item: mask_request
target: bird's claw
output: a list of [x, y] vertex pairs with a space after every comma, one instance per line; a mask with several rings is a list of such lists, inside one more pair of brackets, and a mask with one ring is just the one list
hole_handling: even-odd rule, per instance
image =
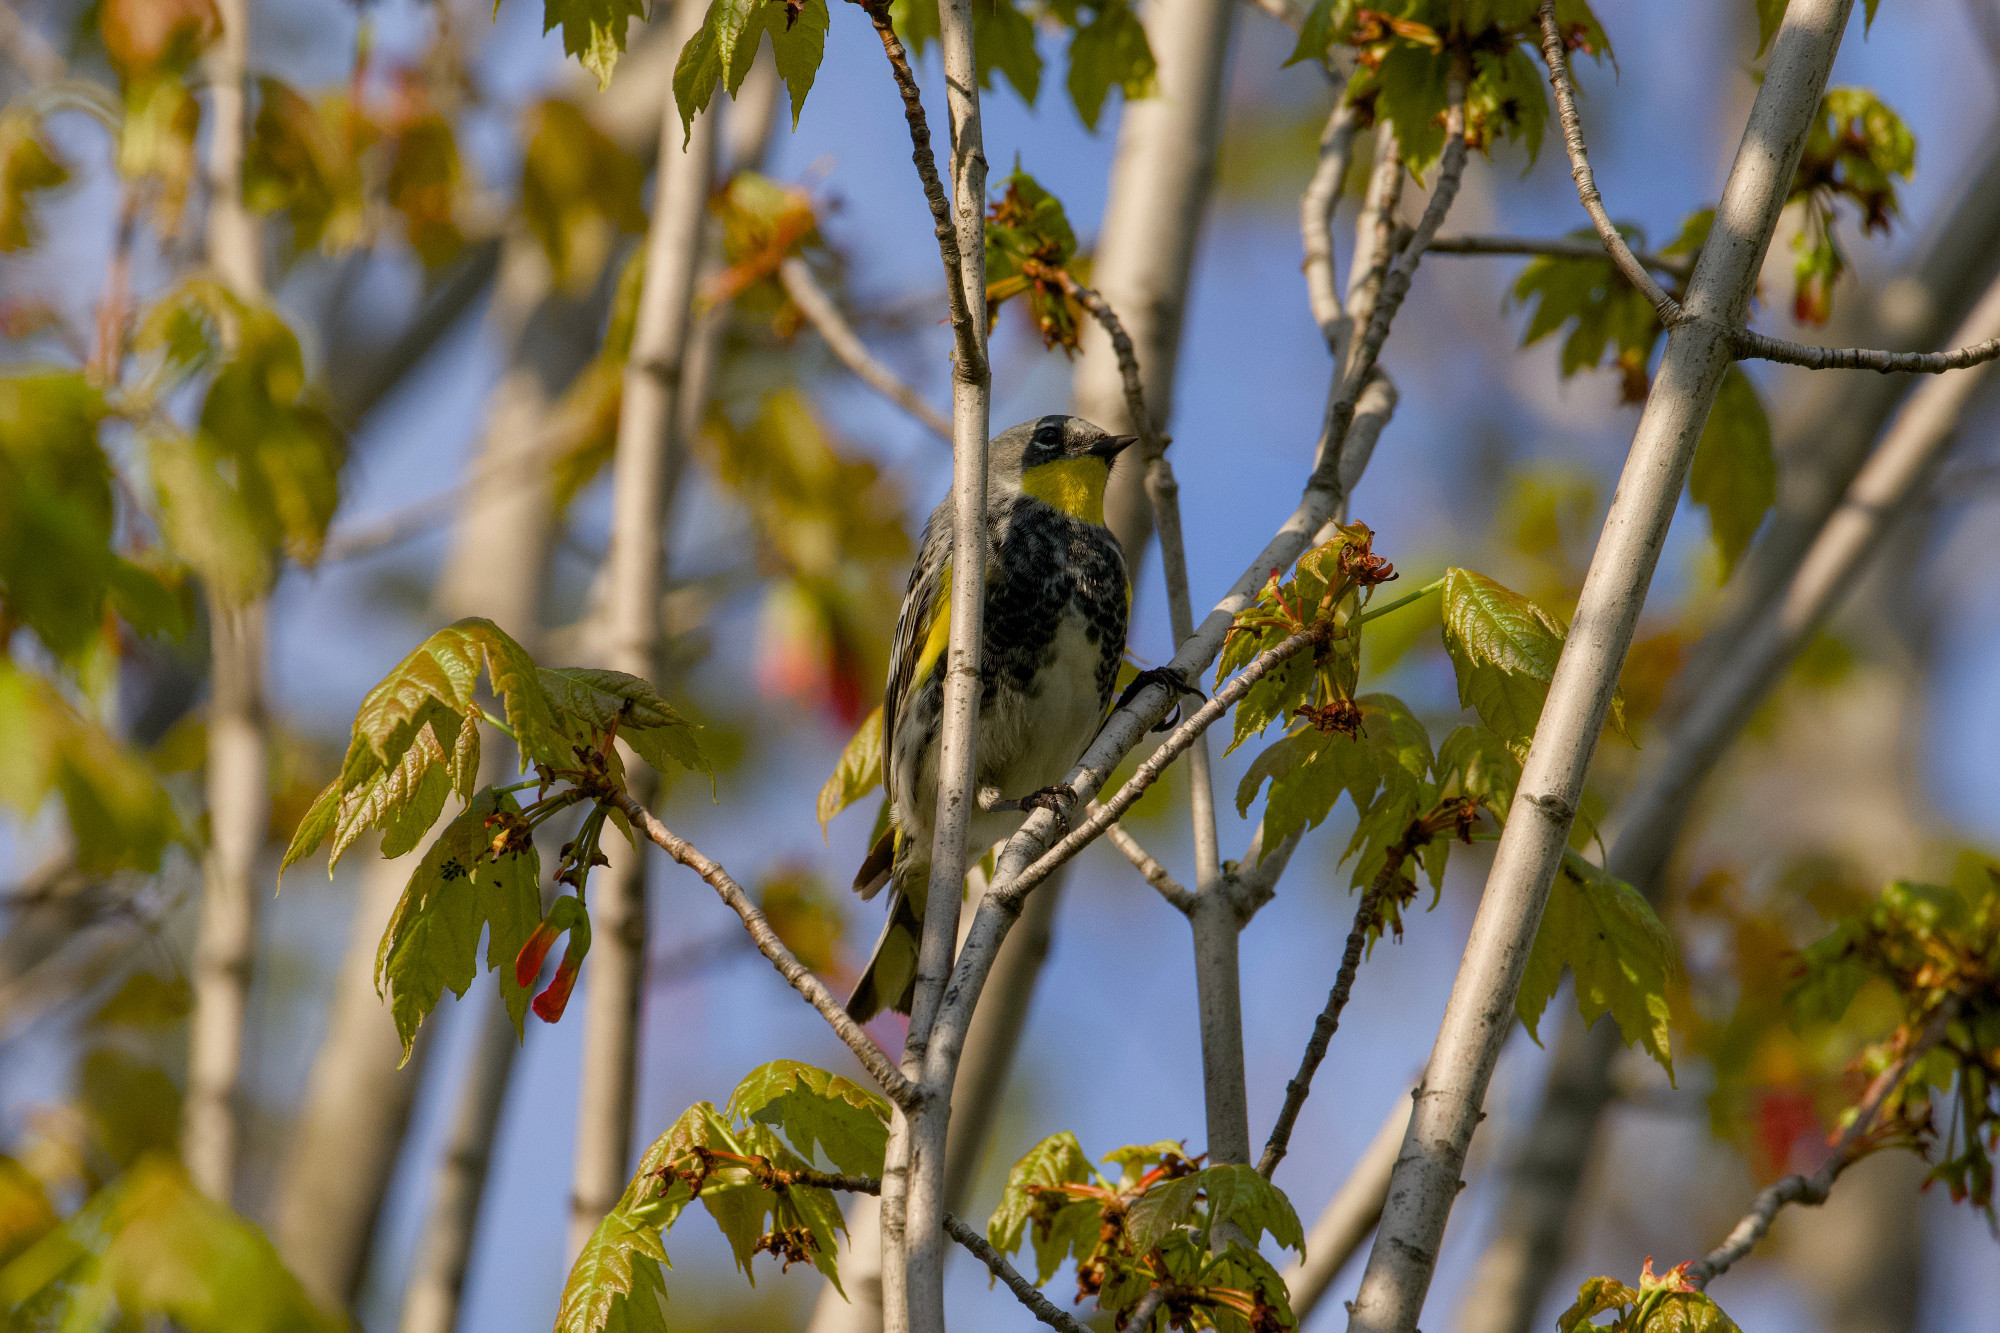
[[1146, 687], [1156, 684], [1163, 685], [1171, 691], [1175, 699], [1174, 708], [1151, 730], [1158, 734], [1168, 731], [1178, 724], [1181, 714], [1179, 697], [1187, 694], [1206, 701], [1206, 696], [1179, 670], [1169, 665], [1141, 670], [1122, 692], [1115, 707], [1122, 708], [1132, 701]]
[[1075, 804], [1078, 798], [1074, 788], [1066, 783], [1060, 783], [1025, 795], [1016, 803], [1021, 811], [1047, 810], [1053, 815], [1060, 837], [1066, 837], [1071, 830], [1065, 807]]

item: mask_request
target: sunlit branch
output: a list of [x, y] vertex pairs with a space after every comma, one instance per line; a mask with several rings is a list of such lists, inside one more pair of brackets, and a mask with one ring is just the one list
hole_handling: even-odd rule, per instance
[[1338, 351], [1344, 337], [1343, 326], [1346, 314], [1335, 270], [1332, 220], [1350, 164], [1352, 145], [1360, 120], [1359, 108], [1341, 98], [1328, 120], [1320, 138], [1316, 170], [1301, 198], [1301, 233], [1304, 256], [1304, 271], [1312, 314], [1330, 350]]
[[952, 423], [870, 352], [802, 259], [794, 257], [784, 260], [779, 269], [779, 279], [795, 305], [841, 363], [865, 383], [909, 413], [934, 434], [948, 442], [952, 439]]
[[[1602, 245], [1570, 238], [1541, 238], [1475, 235], [1438, 236], [1430, 245], [1431, 252], [1444, 254], [1502, 256], [1541, 256], [1570, 259], [1604, 260], [1608, 257]], [[1634, 259], [1645, 268], [1684, 278], [1692, 271], [1694, 260], [1692, 255], [1666, 255], [1648, 252], [1634, 252]]]
[[676, 861], [694, 871], [738, 914], [756, 946], [785, 978], [822, 1015], [892, 1101], [902, 1106], [915, 1099], [914, 1087], [817, 978], [783, 943], [758, 907], [727, 871], [670, 830], [639, 803], [622, 794], [618, 805], [631, 823]]
[[1891, 1067], [1875, 1078], [1854, 1118], [1838, 1140], [1826, 1162], [1810, 1176], [1790, 1175], [1759, 1192], [1749, 1212], [1737, 1223], [1723, 1243], [1689, 1268], [1688, 1281], [1701, 1289], [1747, 1255], [1767, 1233], [1778, 1212], [1788, 1204], [1823, 1205], [1839, 1175], [1868, 1152], [1882, 1107], [1916, 1065], [1942, 1040], [1959, 1007], [1955, 999], [1942, 1006]]
[[1877, 349], [1824, 347], [1793, 343], [1744, 329], [1735, 332], [1737, 355], [1747, 359], [1760, 359], [1817, 370], [1836, 369], [1869, 370], [1884, 374], [1897, 373], [1937, 374], [1980, 365], [2000, 358], [2000, 338], [1940, 352], [1900, 352]]
[[1566, 55], [1566, 46], [1555, 13], [1554, 0], [1544, 0], [1537, 13], [1543, 36], [1542, 48], [1558, 110], [1563, 137], [1578, 195], [1599, 235], [1603, 247], [1626, 280], [1646, 296], [1663, 323], [1670, 327], [1685, 317], [1681, 305], [1656, 282], [1643, 264], [1633, 253], [1605, 210], [1588, 160]]

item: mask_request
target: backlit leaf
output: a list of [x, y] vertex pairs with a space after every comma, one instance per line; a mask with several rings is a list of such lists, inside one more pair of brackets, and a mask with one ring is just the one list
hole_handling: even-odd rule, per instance
[[633, 19], [645, 20], [646, 14], [645, 0], [544, 0], [544, 33], [562, 25], [564, 52], [576, 58], [596, 76], [600, 89], [607, 87], [618, 59], [625, 50], [627, 25]]
[[15, 109], [0, 113], [0, 252], [22, 250], [38, 243], [41, 235], [29, 194], [58, 187], [70, 180], [66, 165], [54, 154], [44, 136], [38, 118], [25, 110]]
[[691, 134], [692, 117], [708, 107], [719, 82], [734, 98], [748, 72], [765, 33], [771, 38], [777, 70], [789, 89], [795, 126], [822, 59], [829, 20], [826, 0], [712, 0], [701, 29], [682, 50], [674, 75], [674, 93], [686, 133]]
[[1235, 1225], [1253, 1248], [1267, 1231], [1280, 1246], [1304, 1256], [1304, 1235], [1299, 1218], [1286, 1196], [1252, 1167], [1245, 1165], [1218, 1165], [1202, 1170], [1199, 1179], [1208, 1196], [1210, 1229], [1225, 1222]]
[[816, 812], [823, 831], [835, 815], [882, 784], [882, 758], [883, 712], [879, 704], [868, 716], [844, 748], [834, 771], [822, 788], [817, 799]]
[[555, 1333], [666, 1333], [665, 1308], [667, 1297], [662, 1266], [670, 1266], [659, 1227], [642, 1215], [633, 1214], [622, 1201], [594, 1230], [569, 1273], [558, 1309]]
[[1727, 372], [1697, 446], [1689, 477], [1691, 499], [1707, 511], [1726, 582], [1776, 498], [1777, 474], [1770, 423], [1755, 385], [1739, 367], [1733, 366]]
[[1533, 1037], [1543, 1010], [1556, 992], [1565, 966], [1573, 974], [1579, 1010], [1587, 1025], [1610, 1011], [1628, 1045], [1641, 1044], [1672, 1077], [1667, 986], [1678, 965], [1673, 939], [1642, 894], [1573, 853], [1566, 853], [1551, 890], [1516, 1000], [1517, 1012]]
[[882, 1173], [890, 1108], [883, 1099], [847, 1079], [796, 1061], [777, 1060], [756, 1068], [735, 1088], [724, 1111], [742, 1120], [776, 1127], [802, 1157], [810, 1163], [817, 1147], [838, 1172], [873, 1177]]
[[127, 748], [77, 712], [47, 681], [0, 657], [0, 799], [24, 820], [34, 817], [53, 794], [62, 797], [80, 870], [101, 875], [120, 868], [155, 871], [167, 844], [184, 836], [171, 802], [151, 770]]
[[540, 920], [539, 861], [534, 848], [496, 858], [490, 853], [493, 836], [484, 822], [497, 811], [519, 811], [513, 796], [485, 789], [442, 832], [422, 858], [387, 926], [377, 955], [376, 986], [389, 1002], [407, 1060], [419, 1027], [447, 989], [462, 998], [479, 971], [478, 942], [487, 933], [486, 967], [499, 970], [498, 983], [518, 1032], [523, 1022], [529, 993], [515, 978], [514, 960]]
[[[1476, 711], [1484, 723], [1520, 756], [1526, 756], [1568, 627], [1534, 603], [1482, 575], [1454, 567], [1446, 572], [1443, 594], [1444, 637], [1457, 677], [1460, 702]], [[1612, 725], [1623, 728], [1622, 701], [1614, 696], [1611, 708]]]

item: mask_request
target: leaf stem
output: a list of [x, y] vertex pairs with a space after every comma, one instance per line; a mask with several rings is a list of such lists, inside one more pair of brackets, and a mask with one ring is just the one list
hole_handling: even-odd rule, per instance
[[1445, 578], [1441, 577], [1381, 607], [1371, 607], [1358, 614], [1350, 623], [1350, 628], [1388, 614], [1411, 604], [1422, 598], [1440, 590], [1445, 582]]
[[481, 706], [478, 710], [479, 714], [487, 723], [518, 744], [518, 738], [510, 725], [500, 718]]

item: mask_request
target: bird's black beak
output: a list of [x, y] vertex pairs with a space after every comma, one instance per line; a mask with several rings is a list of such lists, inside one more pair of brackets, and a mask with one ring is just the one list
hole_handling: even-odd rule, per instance
[[1113, 460], [1126, 448], [1137, 443], [1140, 438], [1136, 435], [1109, 436], [1089, 448], [1087, 452], [1091, 456], [1102, 458], [1108, 463]]

